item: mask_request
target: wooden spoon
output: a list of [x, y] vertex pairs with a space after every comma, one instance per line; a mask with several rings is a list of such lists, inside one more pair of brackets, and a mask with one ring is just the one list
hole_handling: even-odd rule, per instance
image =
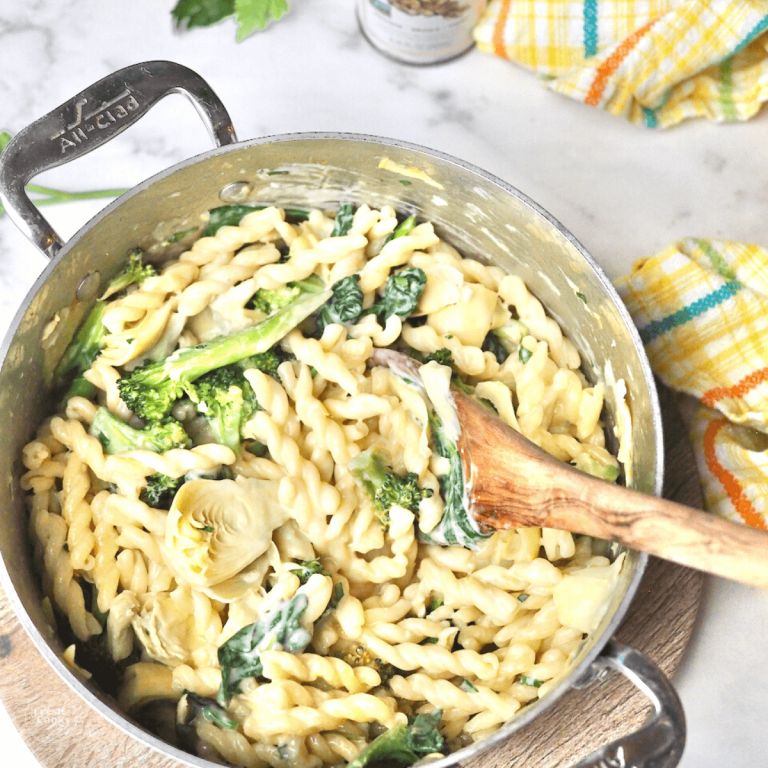
[[[677, 563], [747, 584], [768, 588], [768, 533], [715, 516], [665, 499], [631, 490], [588, 475], [546, 453], [495, 416], [491, 411], [458, 390], [451, 388], [461, 430], [458, 442], [468, 487], [469, 511], [485, 530], [524, 527], [548, 527], [614, 541]], [[375, 362], [412, 375], [415, 367], [411, 358], [386, 350], [387, 354], [375, 354]]]

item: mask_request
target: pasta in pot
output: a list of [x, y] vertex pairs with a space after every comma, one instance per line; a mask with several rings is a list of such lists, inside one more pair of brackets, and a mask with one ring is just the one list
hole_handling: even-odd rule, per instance
[[[73, 383], [59, 413], [46, 420], [23, 452], [31, 529], [44, 584], [74, 669], [85, 668], [129, 712], [158, 697], [178, 702], [180, 727], [204, 755], [213, 752], [234, 765], [312, 768], [374, 759], [368, 747], [384, 730], [406, 733], [420, 714], [439, 730], [433, 751], [447, 753], [485, 737], [555, 686], [586, 636], [596, 629], [624, 561], [621, 554], [612, 564], [587, 537], [534, 528], [483, 534], [462, 507], [464, 488], [445, 414], [405, 377], [374, 363], [375, 349], [391, 346], [417, 357], [432, 380], [453, 381], [490, 405], [506, 423], [555, 456], [613, 481], [620, 465], [606, 449], [602, 423], [603, 387], [586, 383], [575, 348], [520, 279], [461, 255], [437, 236], [430, 222], [398, 221], [394, 209], [343, 205], [335, 217], [317, 210], [290, 222], [281, 208], [214, 210], [209, 230], [160, 273], [142, 270], [96, 308], [95, 346], [78, 368], [65, 353]], [[135, 383], [170, 362], [177, 367], [142, 400]], [[265, 339], [231, 355], [232, 339]], [[201, 349], [213, 361], [200, 368]]]

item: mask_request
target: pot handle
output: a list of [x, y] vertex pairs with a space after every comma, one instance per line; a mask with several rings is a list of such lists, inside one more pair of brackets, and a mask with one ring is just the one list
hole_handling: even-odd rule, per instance
[[626, 645], [610, 640], [584, 676], [573, 687], [583, 688], [606, 675], [612, 669], [619, 671], [637, 686], [652, 701], [655, 711], [640, 730], [612, 742], [577, 764], [574, 768], [675, 768], [681, 759], [686, 737], [685, 719], [681, 703], [674, 689], [662, 672], [639, 652]]
[[191, 100], [218, 147], [236, 142], [235, 132], [227, 110], [204, 79], [186, 67], [169, 61], [150, 61], [129, 66], [105, 77], [36, 121], [16, 135], [8, 144], [0, 157], [0, 201], [13, 221], [46, 256], [53, 259], [64, 243], [28, 197], [25, 188], [27, 183], [39, 173], [69, 162], [95, 149], [119, 134], [139, 119], [162, 98], [173, 93], [181, 93]]

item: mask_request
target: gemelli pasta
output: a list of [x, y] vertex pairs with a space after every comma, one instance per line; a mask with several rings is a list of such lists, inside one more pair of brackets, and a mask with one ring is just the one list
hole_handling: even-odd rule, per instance
[[399, 219], [393, 208], [344, 205], [335, 214], [233, 206], [212, 210], [207, 228], [182, 254], [154, 270], [133, 253], [126, 271], [97, 305], [65, 353], [56, 376], [66, 395], [23, 452], [31, 531], [46, 596], [73, 668], [93, 678], [137, 719], [150, 701], [167, 700], [176, 710], [179, 741], [186, 748], [239, 766], [312, 768], [349, 763], [357, 767], [387, 756], [387, 745], [402, 737], [414, 759], [455, 751], [492, 733], [556, 684], [583, 641], [597, 626], [624, 558], [608, 559], [591, 539], [545, 528], [482, 532], [468, 513], [458, 453], [438, 409], [408, 376], [378, 364], [377, 349], [391, 348], [410, 354], [425, 371], [469, 392], [513, 428], [556, 457], [611, 481], [617, 479], [620, 465], [605, 446], [602, 384], [590, 385], [580, 370], [579, 353], [520, 278], [457, 253], [427, 222]]

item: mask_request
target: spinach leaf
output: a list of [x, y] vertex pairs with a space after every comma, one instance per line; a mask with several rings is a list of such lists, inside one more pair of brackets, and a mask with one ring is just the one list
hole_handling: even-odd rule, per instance
[[308, 606], [308, 599], [305, 594], [298, 592], [289, 601], [281, 600], [259, 620], [239, 631], [218, 649], [218, 658], [222, 672], [222, 681], [217, 698], [219, 704], [226, 704], [240, 689], [241, 682], [246, 679], [260, 676], [263, 671], [261, 655], [264, 650], [283, 650], [295, 653], [303, 651], [311, 641], [311, 634], [300, 625], [299, 621]]
[[478, 528], [476, 523], [464, 505], [465, 482], [462, 461], [457, 445], [445, 436], [439, 416], [434, 413], [428, 417], [436, 451], [441, 456], [449, 460], [449, 472], [439, 477], [441, 491], [445, 504], [443, 516], [438, 524], [429, 534], [421, 533], [420, 535], [423, 541], [445, 546], [456, 545], [471, 549], [477, 549], [482, 540], [489, 537], [492, 533], [482, 533]]
[[416, 309], [418, 302], [426, 284], [426, 275], [423, 270], [417, 267], [410, 267], [391, 274], [386, 284], [383, 296], [368, 312], [377, 314], [384, 321], [394, 314], [403, 319], [407, 318]]
[[436, 710], [431, 713], [418, 715], [410, 719], [408, 724], [401, 724], [381, 734], [362, 750], [358, 756], [348, 763], [347, 768], [362, 768], [370, 764], [384, 762], [411, 765], [426, 755], [435, 752], [442, 752], [445, 747], [443, 738], [437, 729], [442, 716], [442, 710]]
[[196, 719], [200, 717], [225, 730], [235, 730], [238, 726], [238, 721], [231, 718], [225, 709], [212, 699], [198, 695], [185, 689], [183, 696], [184, 700], [183, 705], [179, 710], [179, 718], [178, 725], [185, 726], [192, 725]]
[[[209, 211], [209, 223], [202, 236], [214, 236], [222, 226], [237, 226], [245, 215], [257, 210], [266, 209], [265, 205], [257, 206], [238, 204], [214, 208]], [[309, 211], [302, 209], [284, 208], [286, 220], [292, 222], [307, 220]]]
[[345, 203], [340, 206], [336, 215], [335, 224], [330, 236], [333, 237], [343, 236], [348, 234], [352, 226], [355, 210], [354, 204], [349, 203]]
[[485, 338], [482, 347], [483, 350], [492, 352], [496, 358], [499, 364], [503, 364], [506, 360], [509, 354], [494, 331], [489, 331]]
[[354, 274], [337, 281], [331, 288], [333, 295], [320, 309], [315, 317], [318, 330], [321, 334], [327, 325], [335, 323], [347, 324], [356, 322], [362, 313], [363, 293], [359, 286], [360, 278], [358, 274]]

